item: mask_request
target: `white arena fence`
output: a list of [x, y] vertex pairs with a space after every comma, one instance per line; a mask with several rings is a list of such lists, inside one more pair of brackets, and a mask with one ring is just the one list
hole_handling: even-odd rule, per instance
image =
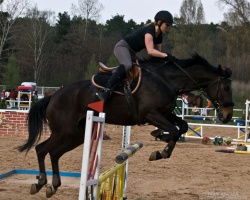
[[[177, 115], [183, 119], [197, 120], [202, 121], [208, 121], [211, 123], [188, 123], [189, 127], [189, 130], [195, 134], [194, 136], [191, 136], [188, 131], [184, 136], [190, 138], [201, 138], [205, 135], [210, 136], [208, 135], [210, 134], [205, 134], [205, 127], [211, 127], [228, 128], [232, 128], [236, 130], [236, 132], [237, 138], [233, 138], [234, 141], [242, 141], [249, 142], [250, 140], [249, 138], [248, 140], [250, 120], [249, 119], [250, 105], [249, 107], [250, 101], [246, 99], [245, 106], [246, 104], [246, 108], [245, 110], [241, 109], [234, 109], [234, 113], [237, 112], [241, 112], [245, 119], [241, 119], [238, 117], [233, 117], [231, 122], [232, 122], [236, 125], [229, 125], [215, 124], [219, 121], [216, 116], [216, 110], [210, 108], [210, 110], [214, 110], [214, 112], [211, 116], [207, 116], [206, 113], [207, 108], [199, 108], [201, 113], [199, 116], [195, 115], [189, 115], [191, 114], [184, 115], [185, 104], [179, 97], [177, 101], [181, 101], [181, 108], [180, 106], [181, 113], [177, 114]], [[192, 110], [192, 107], [188, 107], [188, 109]], [[210, 137], [210, 139], [215, 139], [212, 137]]]
[[[190, 135], [186, 133], [186, 137], [201, 138], [204, 136], [204, 127], [215, 127], [232, 128], [236, 129], [237, 133], [236, 131], [237, 138], [233, 140], [241, 141], [244, 139], [246, 142], [249, 132], [249, 108], [250, 110], [249, 104], [249, 100], [246, 101], [246, 109], [234, 109], [234, 113], [238, 112], [237, 116], [241, 116], [240, 115], [245, 117], [245, 119], [243, 119], [239, 117], [233, 116], [232, 121], [236, 124], [234, 125], [227, 125], [213, 124], [218, 122], [216, 110], [212, 108], [195, 108], [201, 112], [199, 116], [192, 114], [192, 111], [194, 107], [190, 107], [184, 108], [186, 107], [184, 102], [183, 102], [181, 98], [177, 98], [177, 105], [180, 107], [175, 109], [175, 113], [180, 117], [183, 119], [210, 121], [212, 123], [206, 124], [208, 123], [189, 123], [190, 127], [189, 127], [191, 131], [192, 131], [197, 135], [195, 136], [190, 136]], [[28, 101], [21, 101], [20, 98], [20, 93], [18, 93], [18, 97], [17, 100], [7, 100], [8, 106], [7, 108], [11, 110], [13, 109], [24, 110], [29, 110], [31, 106], [32, 101], [30, 93], [26, 93], [30, 96]], [[43, 98], [46, 91], [57, 90], [61, 87], [51, 87], [37, 86], [37, 89], [39, 98]], [[200, 127], [200, 133], [190, 126], [196, 126], [199, 125]], [[184, 116], [184, 110], [189, 111]], [[210, 115], [208, 117], [207, 115], [207, 111], [210, 111]], [[244, 136], [240, 134], [241, 133], [245, 134], [244, 135]], [[21, 92], [24, 93], [26, 92]]]
[[[19, 91], [16, 100], [6, 100], [7, 104], [7, 109], [27, 110], [29, 110], [32, 104], [32, 92], [25, 92]], [[55, 91], [61, 88], [59, 87], [51, 87], [37, 86], [38, 98], [38, 100], [44, 97], [44, 95], [46, 91]], [[21, 100], [21, 96], [24, 94], [27, 94], [28, 96], [28, 100]]]

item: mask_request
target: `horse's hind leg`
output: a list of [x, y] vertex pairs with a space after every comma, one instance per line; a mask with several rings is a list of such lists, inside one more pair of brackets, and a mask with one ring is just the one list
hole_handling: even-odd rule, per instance
[[[80, 137], [72, 136], [67, 137], [69, 138], [64, 138], [63, 141], [65, 143], [57, 144], [57, 148], [52, 150], [49, 152], [51, 160], [52, 166], [53, 175], [52, 180], [52, 186], [48, 187], [47, 188], [46, 193], [46, 197], [49, 198], [56, 193], [57, 189], [61, 186], [61, 180], [59, 172], [59, 160], [62, 155], [67, 152], [73, 149], [82, 144], [84, 140], [84, 136], [83, 132], [79, 135], [78, 136]], [[55, 138], [55, 140], [52, 140], [51, 141], [52, 145], [55, 145], [55, 141], [56, 139], [58, 141], [59, 138]]]
[[46, 145], [49, 140], [48, 138], [47, 140], [39, 144], [35, 147], [38, 161], [39, 167], [39, 176], [37, 176], [38, 182], [37, 184], [32, 184], [30, 190], [30, 194], [34, 194], [40, 191], [42, 187], [46, 184], [47, 184], [47, 177], [46, 173], [45, 164], [44, 159], [45, 161], [45, 156], [47, 155], [48, 151], [44, 146]]

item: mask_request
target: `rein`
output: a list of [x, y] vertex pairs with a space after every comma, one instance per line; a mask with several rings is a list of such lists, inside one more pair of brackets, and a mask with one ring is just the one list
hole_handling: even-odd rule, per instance
[[[201, 88], [199, 84], [182, 68], [175, 62], [172, 63], [177, 66], [181, 71], [187, 75], [190, 79], [191, 80], [199, 87], [200, 94], [204, 95], [207, 98], [211, 101], [217, 111], [220, 107], [220, 105], [217, 100], [212, 100], [209, 96], [206, 91], [208, 90], [208, 88], [217, 83], [218, 83], [217, 86], [217, 94], [216, 96], [218, 97], [219, 88], [219, 84], [221, 80], [221, 79], [225, 79], [225, 77], [218, 77], [218, 79], [217, 79], [209, 85], [207, 87], [205, 90]], [[232, 106], [234, 105], [233, 102], [223, 102], [223, 106]], [[179, 92], [181, 93], [185, 90], [181, 90]]]
[[143, 69], [154, 76], [155, 76], [155, 78], [161, 81], [166, 87], [170, 89], [173, 94], [177, 95], [176, 92], [177, 91], [174, 91], [170, 84], [160, 76], [158, 75], [160, 74], [155, 73], [155, 69], [156, 70], [161, 67], [165, 64], [167, 63], [165, 61], [164, 63], [160, 65], [157, 67], [156, 67], [152, 70], [146, 69], [148, 68], [140, 67]]
[[[209, 99], [210, 99], [206, 92], [205, 93], [204, 89], [202, 89], [198, 83], [189, 75], [190, 74], [186, 72], [188, 71], [186, 71], [175, 62], [172, 63], [177, 66], [180, 70], [190, 78], [190, 80], [192, 80], [195, 85], [198, 86], [200, 92], [202, 92], [199, 94], [202, 94]], [[190, 90], [180, 90], [179, 93], [183, 93], [185, 91], [193, 91], [189, 89]], [[215, 82], [209, 85], [206, 89], [207, 91], [208, 87], [209, 87], [215, 83], [216, 82], [218, 81], [218, 78]]]
[[174, 64], [184, 73], [192, 80], [195, 84], [196, 85], [200, 88], [201, 92], [203, 90], [199, 85], [187, 72], [175, 62], [172, 63]]

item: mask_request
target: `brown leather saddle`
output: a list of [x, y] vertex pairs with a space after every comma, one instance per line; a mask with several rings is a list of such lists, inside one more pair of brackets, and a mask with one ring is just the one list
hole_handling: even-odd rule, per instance
[[[122, 95], [124, 95], [132, 116], [138, 125], [142, 125], [139, 119], [138, 118], [137, 107], [136, 105], [132, 94], [136, 92], [141, 82], [141, 69], [138, 64], [133, 64], [132, 68], [131, 68], [127, 74], [127, 77], [119, 83], [113, 88], [112, 87], [113, 92]], [[100, 65], [99, 72], [95, 75], [93, 75], [91, 80], [93, 85], [98, 88], [104, 88], [107, 82], [112, 74], [117, 68], [118, 67], [107, 68], [104, 64], [99, 62], [99, 67]]]
[[[128, 77], [120, 82], [113, 90], [113, 92], [119, 94], [124, 95], [124, 86], [129, 86], [132, 93], [132, 94], [136, 92], [141, 82], [141, 69], [138, 64], [134, 63], [132, 67], [127, 74]], [[97, 74], [93, 75], [91, 80], [93, 85], [98, 88], [104, 88], [107, 82], [111, 76], [113, 72], [118, 68], [116, 67], [108, 68], [108, 67], [103, 64], [104, 63], [99, 62], [99, 71]]]

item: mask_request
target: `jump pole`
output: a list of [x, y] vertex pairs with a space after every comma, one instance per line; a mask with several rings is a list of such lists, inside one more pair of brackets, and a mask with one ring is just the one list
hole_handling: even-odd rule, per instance
[[115, 158], [116, 163], [121, 164], [124, 162], [128, 160], [128, 158], [138, 151], [139, 149], [143, 147], [143, 144], [141, 142], [137, 142], [137, 143], [132, 146], [131, 146], [126, 149]]
[[[88, 200], [90, 195], [91, 199], [95, 200], [99, 199], [100, 195], [100, 189], [101, 181], [104, 180], [102, 175], [99, 176], [103, 136], [105, 120], [105, 113], [102, 112], [103, 108], [104, 102], [100, 101], [88, 105], [88, 107], [94, 110], [99, 112], [99, 117], [94, 116], [94, 111], [87, 111], [86, 123], [85, 132], [84, 147], [82, 168], [81, 175], [79, 195], [79, 200]], [[143, 146], [142, 143], [139, 142], [132, 146], [130, 146], [130, 138], [131, 126], [124, 126], [123, 128], [122, 153], [118, 157], [122, 155], [122, 162], [120, 159], [121, 164], [116, 164], [110, 169], [106, 171], [104, 177], [108, 176], [112, 172], [117, 173], [117, 171], [121, 171], [119, 176], [120, 176], [119, 184], [120, 188], [118, 192], [123, 199], [126, 199], [126, 188], [126, 184], [128, 165], [128, 158], [131, 156]], [[89, 185], [91, 188], [91, 194], [89, 195], [89, 191]], [[95, 142], [95, 148], [93, 146]], [[91, 150], [94, 149], [94, 152]], [[110, 177], [107, 178], [110, 179]]]
[[115, 159], [117, 163], [110, 168], [99, 176], [98, 185], [99, 186], [98, 191], [98, 197], [103, 197], [100, 199], [110, 200], [117, 199], [122, 200], [127, 199], [126, 197], [126, 193], [124, 193], [125, 182], [126, 176], [125, 170], [126, 166], [125, 167], [127, 159], [130, 157], [143, 147], [143, 144], [140, 142], [138, 142], [131, 146], [130, 146], [121, 153], [115, 157], [117, 158]]
[[246, 103], [246, 107], [245, 122], [245, 142], [247, 142], [249, 134], [249, 129], [248, 131], [250, 119], [249, 118], [250, 106], [249, 108], [250, 100], [247, 99], [245, 105]]
[[[131, 129], [131, 126], [123, 126], [123, 131], [122, 146], [122, 151], [123, 151], [130, 146]], [[130, 161], [126, 160], [126, 163], [124, 175], [124, 184], [123, 195], [126, 197], [127, 182], [128, 178], [128, 162]]]

